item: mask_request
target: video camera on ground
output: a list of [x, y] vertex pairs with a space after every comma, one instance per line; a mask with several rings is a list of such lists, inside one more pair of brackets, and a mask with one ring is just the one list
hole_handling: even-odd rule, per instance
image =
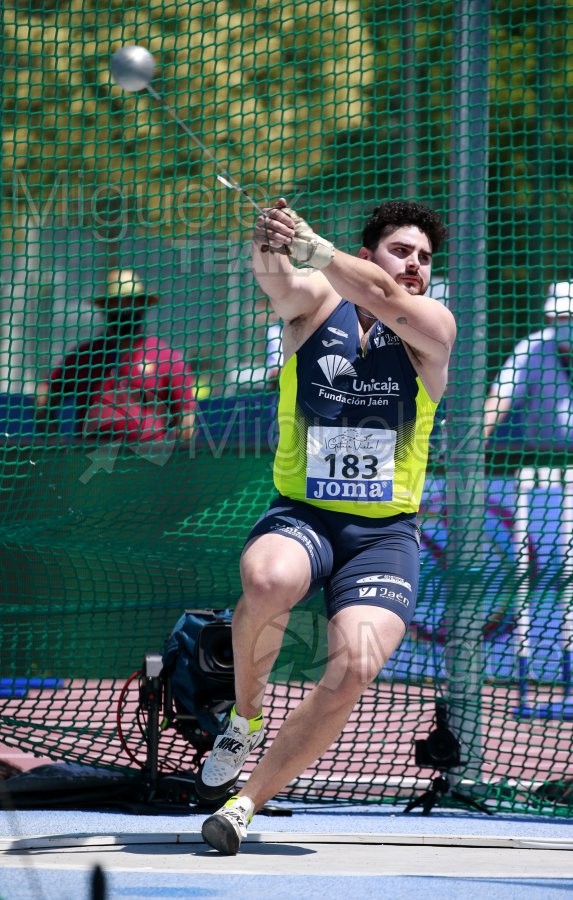
[[448, 709], [446, 701], [438, 698], [435, 705], [435, 728], [431, 731], [426, 739], [415, 740], [415, 759], [416, 765], [444, 771], [462, 765], [460, 743], [449, 727], [448, 718]]
[[171, 722], [184, 737], [199, 750], [210, 749], [214, 738], [223, 730], [234, 701], [234, 673], [230, 610], [187, 610], [179, 618], [164, 646], [162, 678], [164, 682], [166, 715], [173, 717]]

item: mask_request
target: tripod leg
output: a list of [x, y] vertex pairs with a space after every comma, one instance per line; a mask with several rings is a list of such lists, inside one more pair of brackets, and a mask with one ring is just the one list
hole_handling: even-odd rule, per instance
[[491, 816], [492, 811], [483, 804], [464, 794], [456, 790], [452, 790], [451, 793], [452, 798], [468, 806], [469, 807], [485, 813]]
[[149, 654], [145, 655], [143, 672], [144, 678], [140, 700], [141, 705], [147, 712], [147, 733], [146, 737], [147, 751], [147, 759], [144, 772], [145, 778], [145, 784], [150, 799], [154, 797], [158, 786], [159, 717], [162, 700], [162, 684], [161, 680], [162, 658], [159, 654]]
[[414, 809], [418, 806], [422, 804], [422, 795], [409, 801], [405, 808], [404, 813], [408, 813]]
[[423, 815], [428, 816], [431, 812], [434, 806], [438, 801], [438, 795], [434, 793], [429, 793], [425, 798], [423, 804]]
[[408, 813], [416, 807], [421, 806], [423, 815], [429, 815], [433, 807], [438, 801], [438, 795], [433, 789], [425, 792], [420, 796], [409, 801], [403, 812]]

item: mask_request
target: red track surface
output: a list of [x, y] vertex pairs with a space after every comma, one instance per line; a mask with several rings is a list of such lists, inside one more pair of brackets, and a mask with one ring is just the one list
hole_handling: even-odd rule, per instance
[[[432, 773], [414, 764], [414, 739], [426, 737], [434, 726], [434, 687], [381, 682], [367, 691], [338, 741], [324, 754], [319, 763], [305, 772], [299, 787], [310, 794], [353, 798], [379, 794], [381, 785], [389, 781], [397, 790], [405, 779], [426, 778]], [[121, 742], [116, 725], [116, 713], [123, 682], [109, 681], [75, 681], [56, 691], [30, 691], [25, 698], [0, 701], [2, 732], [7, 747], [0, 757], [27, 768], [47, 760], [134, 767]], [[505, 686], [484, 686], [482, 693], [482, 725], [483, 757], [481, 780], [488, 782], [506, 781], [537, 782], [570, 775], [573, 770], [573, 723], [546, 719], [517, 720], [513, 712], [518, 704], [518, 692]], [[193, 749], [171, 728], [161, 734], [159, 756], [164, 771], [187, 770], [194, 768]], [[306, 689], [301, 685], [272, 685], [266, 702], [269, 740], [273, 738], [288, 708], [296, 704]], [[122, 729], [131, 754], [144, 764], [146, 757], [145, 741], [137, 724], [138, 684], [135, 680], [127, 693], [121, 716]], [[530, 703], [561, 699], [547, 691], [538, 691]]]

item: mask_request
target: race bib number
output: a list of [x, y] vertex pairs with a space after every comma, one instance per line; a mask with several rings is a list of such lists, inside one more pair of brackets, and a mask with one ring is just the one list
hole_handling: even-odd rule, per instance
[[396, 442], [396, 432], [389, 430], [374, 430], [366, 428], [347, 428], [314, 426], [308, 429], [307, 445], [306, 498], [312, 500], [391, 501], [393, 497], [393, 487], [395, 467], [394, 458]]

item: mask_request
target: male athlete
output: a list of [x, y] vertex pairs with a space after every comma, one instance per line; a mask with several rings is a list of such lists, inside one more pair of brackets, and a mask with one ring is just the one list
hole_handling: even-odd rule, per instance
[[228, 729], [217, 740], [198, 777], [197, 793], [207, 800], [223, 799], [234, 785], [249, 753], [263, 742], [263, 699], [271, 668], [277, 656], [292, 607], [324, 586], [328, 617], [328, 661], [323, 677], [290, 714], [241, 790], [203, 823], [203, 839], [223, 854], [236, 854], [253, 814], [324, 753], [342, 731], [355, 704], [401, 642], [414, 613], [419, 571], [419, 535], [416, 520], [423, 486], [434, 413], [446, 386], [448, 363], [456, 331], [453, 316], [444, 305], [424, 295], [430, 280], [433, 256], [445, 238], [445, 228], [436, 213], [415, 201], [387, 202], [375, 209], [365, 226], [358, 256], [349, 256], [315, 233], [282, 199], [256, 219], [252, 268], [283, 324], [284, 366], [280, 375], [279, 438], [273, 476], [279, 495], [253, 528], [241, 558], [242, 595], [232, 618], [236, 699]]

